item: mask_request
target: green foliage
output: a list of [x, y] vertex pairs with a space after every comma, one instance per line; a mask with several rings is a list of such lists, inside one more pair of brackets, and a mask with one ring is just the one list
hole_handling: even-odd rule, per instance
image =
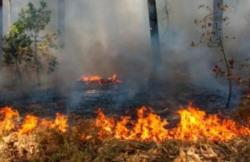
[[19, 80], [22, 80], [21, 76], [29, 71], [36, 73], [37, 81], [40, 82], [40, 77], [41, 73], [49, 73], [54, 71], [57, 64], [57, 60], [55, 56], [51, 53], [51, 49], [56, 47], [56, 35], [53, 33], [47, 33], [44, 31], [47, 25], [49, 24], [51, 16], [51, 11], [47, 9], [47, 3], [42, 0], [40, 3], [39, 7], [35, 7], [33, 3], [28, 3], [27, 8], [21, 10], [18, 20], [12, 25], [8, 33], [4, 38], [3, 43], [4, 58], [3, 60], [4, 64], [10, 67], [15, 66], [16, 71], [18, 75], [17, 76]]
[[21, 62], [25, 56], [29, 56], [29, 54], [31, 51], [31, 46], [32, 42], [31, 37], [26, 34], [25, 31], [25, 26], [23, 22], [21, 21], [16, 21], [12, 26], [7, 36], [4, 37], [4, 42], [3, 46], [4, 56], [3, 54], [4, 59], [4, 63], [8, 65], [14, 64], [18, 63], [21, 64]]
[[21, 21], [24, 22], [26, 29], [34, 32], [40, 32], [40, 31], [45, 29], [45, 28], [48, 24], [50, 22], [51, 12], [50, 10], [47, 10], [47, 4], [45, 1], [41, 1], [40, 4], [39, 8], [37, 8], [31, 3], [28, 4], [28, 9], [24, 10], [24, 8], [19, 15]]

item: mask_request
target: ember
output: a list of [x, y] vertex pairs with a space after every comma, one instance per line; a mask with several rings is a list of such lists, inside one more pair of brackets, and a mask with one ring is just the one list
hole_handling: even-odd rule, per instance
[[89, 76], [84, 76], [80, 78], [80, 82], [81, 81], [87, 84], [117, 84], [121, 83], [121, 79], [120, 81], [118, 77], [116, 74], [113, 74], [111, 77], [107, 78], [102, 78], [102, 77], [97, 75]]

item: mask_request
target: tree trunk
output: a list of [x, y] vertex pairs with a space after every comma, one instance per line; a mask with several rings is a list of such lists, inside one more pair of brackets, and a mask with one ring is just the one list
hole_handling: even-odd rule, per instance
[[7, 2], [8, 14], [8, 18], [7, 16], [8, 22], [8, 29], [10, 29], [12, 22], [12, 1], [11, 0], [7, 0], [6, 4]]
[[223, 17], [223, 4], [224, 6], [223, 0], [214, 0], [213, 9], [213, 36], [212, 40], [215, 45], [220, 47], [221, 52], [223, 57], [224, 62], [227, 72], [226, 76], [228, 81], [228, 94], [226, 103], [225, 107], [228, 108], [230, 107], [231, 100], [232, 96], [232, 92], [233, 82], [231, 77], [232, 75], [232, 71], [229, 65], [227, 54], [226, 54], [224, 46], [223, 25], [224, 20]]
[[66, 3], [65, 0], [57, 0], [58, 6], [58, 29], [59, 43], [60, 47], [64, 47], [65, 41], [65, 6], [66, 8], [65, 3]]
[[228, 94], [226, 103], [225, 107], [227, 108], [231, 107], [230, 106], [232, 95], [233, 85], [233, 81], [231, 77], [232, 75], [232, 71], [230, 67], [228, 59], [225, 51], [224, 44], [222, 40], [220, 40], [219, 47], [220, 45], [222, 56], [223, 54], [223, 58], [226, 68], [227, 75], [226, 75], [228, 82]]
[[35, 67], [36, 76], [37, 78], [36, 77], [37, 81], [37, 85], [40, 86], [40, 66], [41, 66], [38, 58], [37, 47], [37, 39], [38, 37], [36, 32], [34, 35], [34, 53]]
[[214, 18], [213, 23], [213, 43], [217, 44], [217, 46], [220, 42], [221, 39], [223, 42], [223, 0], [214, 0], [213, 3], [214, 3], [213, 6], [213, 20]]
[[150, 26], [151, 44], [153, 52], [153, 66], [151, 74], [151, 79], [154, 80], [155, 80], [158, 72], [159, 70], [161, 57], [160, 59], [160, 43], [159, 36], [158, 19], [157, 8], [156, 4], [156, 0], [148, 0], [148, 4], [149, 20]]
[[0, 66], [1, 64], [2, 60], [2, 56], [3, 50], [2, 52], [3, 43], [2, 45], [3, 41], [2, 43], [3, 33], [3, 10], [2, 12], [3, 8], [2, 5], [3, 7], [3, 2], [4, 1], [0, 0], [0, 48], [1, 46], [0, 51]]
[[16, 78], [17, 84], [19, 87], [22, 83], [22, 74], [19, 67], [18, 63], [18, 59], [17, 57], [15, 62], [16, 72]]

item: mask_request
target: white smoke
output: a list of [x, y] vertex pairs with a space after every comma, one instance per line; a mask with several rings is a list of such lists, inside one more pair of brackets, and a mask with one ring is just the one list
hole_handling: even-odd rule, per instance
[[[72, 1], [66, 0], [65, 35], [65, 49], [59, 51], [58, 55], [60, 63], [57, 75], [58, 79], [64, 83], [71, 83], [82, 75], [97, 74], [108, 76], [114, 73], [118, 73], [121, 77], [141, 82], [146, 81], [150, 72], [152, 63], [152, 54], [150, 48], [150, 38], [148, 16], [147, 5], [147, 1], [143, 0], [76, 0]], [[190, 42], [199, 40], [200, 34], [199, 28], [193, 23], [194, 19], [199, 18], [208, 13], [197, 7], [202, 4], [212, 5], [212, 1], [198, 0], [157, 0], [158, 6], [161, 36], [162, 52], [162, 77], [173, 79], [181, 72], [187, 74], [191, 82], [216, 88], [220, 86], [218, 82], [213, 76], [211, 71], [212, 63], [217, 56], [214, 51], [204, 46], [193, 48], [190, 47]], [[238, 1], [230, 0], [226, 2], [233, 8], [227, 12], [226, 16], [230, 17], [230, 24], [226, 26], [225, 33], [231, 34], [238, 39], [226, 42], [227, 51], [232, 55], [239, 53], [244, 56], [244, 51], [249, 51], [249, 46], [245, 42], [250, 38], [249, 26], [250, 4], [249, 0], [244, 0]], [[49, 0], [49, 6], [53, 11], [52, 21], [49, 30], [53, 29], [57, 27], [58, 0]], [[27, 1], [19, 0], [12, 0], [13, 8], [13, 15], [17, 15], [21, 8], [25, 6]], [[12, 16], [14, 20], [18, 16]], [[39, 0], [34, 0], [31, 2], [36, 2]]]

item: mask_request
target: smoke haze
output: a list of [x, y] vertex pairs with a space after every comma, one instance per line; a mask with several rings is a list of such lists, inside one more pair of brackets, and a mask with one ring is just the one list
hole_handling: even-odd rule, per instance
[[[58, 68], [56, 81], [65, 84], [70, 84], [82, 75], [100, 74], [106, 77], [115, 72], [124, 79], [135, 81], [136, 85], [147, 81], [152, 65], [152, 59], [153, 55], [150, 46], [150, 38], [147, 5], [147, 1], [143, 0], [101, 0], [76, 0], [72, 1], [66, 0], [65, 19], [65, 45], [64, 49], [59, 50], [58, 54], [60, 64]], [[214, 51], [203, 46], [194, 48], [190, 47], [190, 42], [199, 40], [201, 31], [193, 22], [195, 18], [199, 18], [208, 13], [202, 9], [198, 9], [198, 5], [205, 4], [212, 6], [212, 1], [196, 0], [158, 0], [158, 5], [161, 41], [162, 47], [162, 64], [160, 77], [164, 79], [176, 79], [178, 72], [186, 73], [192, 83], [205, 86], [212, 88], [224, 88], [213, 76], [211, 70], [212, 62], [216, 60], [217, 56]], [[225, 33], [236, 37], [236, 40], [228, 41], [225, 43], [230, 55], [247, 56], [246, 51], [250, 51], [247, 43], [250, 39], [249, 22], [250, 10], [249, 12], [250, 2], [247, 0], [238, 1], [230, 0], [228, 2], [231, 7], [226, 16], [230, 17], [230, 24], [226, 26]], [[57, 32], [58, 16], [58, 7], [57, 0], [47, 1], [53, 12], [52, 21], [48, 30]], [[17, 0], [12, 0], [13, 5], [12, 20], [17, 19], [17, 14], [20, 10], [29, 1]], [[8, 24], [8, 13], [6, 9], [4, 16], [4, 22]], [[4, 30], [6, 33], [6, 24]], [[36, 0], [31, 2], [38, 2]]]

